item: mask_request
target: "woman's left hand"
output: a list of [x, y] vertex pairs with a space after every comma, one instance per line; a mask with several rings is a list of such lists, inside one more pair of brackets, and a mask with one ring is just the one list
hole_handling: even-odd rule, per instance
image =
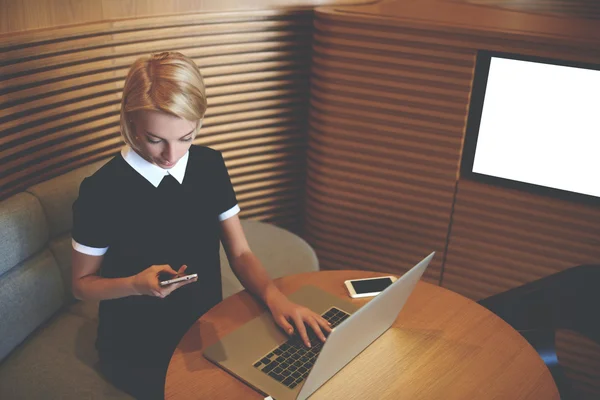
[[310, 326], [320, 340], [324, 342], [326, 339], [324, 332], [331, 332], [330, 324], [318, 314], [307, 308], [292, 302], [284, 295], [280, 292], [275, 292], [267, 302], [269, 308], [275, 321], [284, 331], [290, 335], [294, 334], [294, 327], [289, 323], [292, 322], [296, 328], [301, 338], [307, 347], [311, 347], [307, 332], [306, 325]]

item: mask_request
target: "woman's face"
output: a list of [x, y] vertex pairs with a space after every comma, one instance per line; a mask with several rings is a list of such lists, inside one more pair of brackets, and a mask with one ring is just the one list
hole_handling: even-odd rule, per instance
[[189, 121], [163, 112], [142, 110], [133, 113], [131, 120], [132, 122], [131, 126], [134, 131], [134, 140], [140, 155], [148, 161], [164, 169], [170, 169], [182, 158], [189, 149], [192, 143], [197, 124], [197, 121]]

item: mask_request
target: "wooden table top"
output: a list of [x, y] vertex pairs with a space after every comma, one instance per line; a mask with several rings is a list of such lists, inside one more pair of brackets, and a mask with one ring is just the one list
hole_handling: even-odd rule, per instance
[[[559, 394], [550, 373], [537, 353], [519, 333], [497, 316], [475, 302], [460, 295], [440, 287], [420, 281], [392, 327], [312, 395], [312, 399], [559, 399]], [[165, 399], [263, 399], [262, 395], [209, 361], [202, 356], [203, 348], [214, 343], [221, 337], [262, 313], [265, 309], [245, 290], [224, 300], [199, 319], [183, 337], [173, 355], [168, 369], [165, 390]], [[287, 295], [304, 285], [309, 284], [328, 291], [354, 304], [364, 305], [369, 299], [350, 299], [343, 285], [344, 280], [385, 275], [380, 273], [361, 271], [319, 271], [280, 278], [274, 282]]]

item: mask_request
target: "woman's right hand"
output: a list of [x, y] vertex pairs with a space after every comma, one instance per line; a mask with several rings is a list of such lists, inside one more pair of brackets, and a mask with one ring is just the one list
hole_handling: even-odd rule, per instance
[[179, 275], [183, 275], [188, 266], [184, 265], [177, 271], [173, 270], [170, 265], [154, 265], [133, 276], [133, 287], [136, 294], [153, 296], [163, 298], [167, 296], [175, 290], [187, 284], [197, 281], [197, 278], [176, 283], [165, 286], [160, 286], [159, 275], [170, 275], [174, 277]]

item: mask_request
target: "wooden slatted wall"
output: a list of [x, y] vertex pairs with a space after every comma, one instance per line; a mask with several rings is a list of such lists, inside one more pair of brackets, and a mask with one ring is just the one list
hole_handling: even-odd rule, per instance
[[579, 204], [465, 180], [460, 180], [443, 280], [444, 286], [475, 299], [483, 298], [577, 265], [600, 263], [600, 208]]
[[352, 22], [317, 11], [313, 57], [308, 162], [306, 235], [315, 247], [324, 268], [353, 268], [402, 273], [434, 249], [439, 252], [427, 274], [427, 280], [438, 283], [452, 207], [467, 100], [469, 96], [473, 51], [433, 40], [415, 30], [385, 29], [366, 23]]
[[462, 1], [473, 4], [496, 7], [512, 10], [534, 13], [553, 15], [564, 17], [566, 16], [589, 19], [600, 19], [600, 3], [596, 0], [503, 0], [453, 0], [456, 1]]
[[332, 4], [348, 4], [367, 3], [363, 0], [179, 0], [173, 1], [157, 0], [8, 0], [0, 0], [0, 34], [37, 29], [53, 28], [77, 24], [81, 25], [101, 21], [109, 21], [127, 18], [135, 18], [160, 17], [178, 14], [188, 14], [212, 12], [227, 12], [257, 10], [269, 10], [285, 8], [311, 7]]
[[309, 69], [312, 31], [312, 10], [308, 9], [281, 10], [237, 13], [212, 13], [119, 21], [3, 36], [0, 40], [0, 196], [6, 197], [36, 183], [80, 166], [116, 154], [122, 145], [119, 130], [119, 108], [122, 88], [128, 68], [136, 58], [154, 52], [176, 49], [193, 58], [205, 76], [209, 106], [204, 125], [196, 142], [223, 151], [242, 209], [241, 217], [267, 220], [297, 231], [301, 224], [303, 204]]

